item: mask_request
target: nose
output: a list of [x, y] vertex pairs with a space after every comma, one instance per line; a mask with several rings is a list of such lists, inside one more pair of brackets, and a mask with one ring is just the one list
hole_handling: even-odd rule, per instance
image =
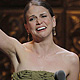
[[37, 21], [37, 25], [41, 24], [42, 22], [43, 21], [39, 18], [37, 18], [36, 23]]

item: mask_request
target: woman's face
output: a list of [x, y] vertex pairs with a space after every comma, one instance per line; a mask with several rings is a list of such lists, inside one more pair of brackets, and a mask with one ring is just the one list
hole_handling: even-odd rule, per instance
[[28, 33], [31, 33], [33, 38], [36, 37], [42, 37], [40, 38], [46, 37], [52, 34], [52, 28], [55, 27], [55, 17], [51, 17], [51, 16], [48, 10], [45, 8], [41, 6], [37, 6], [33, 5], [31, 6], [30, 7], [28, 11], [27, 10], [26, 16], [27, 24], [25, 24], [25, 27]]

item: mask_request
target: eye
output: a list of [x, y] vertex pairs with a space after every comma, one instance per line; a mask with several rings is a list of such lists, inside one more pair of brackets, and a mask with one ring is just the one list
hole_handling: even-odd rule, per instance
[[48, 16], [47, 15], [43, 15], [40, 17], [44, 18]]
[[32, 21], [36, 19], [36, 17], [34, 16], [30, 18], [29, 21]]
[[30, 18], [29, 21], [33, 21], [34, 19], [35, 18]]

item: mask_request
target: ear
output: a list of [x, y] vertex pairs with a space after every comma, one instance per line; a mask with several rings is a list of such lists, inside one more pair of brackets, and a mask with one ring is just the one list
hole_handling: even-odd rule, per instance
[[57, 26], [56, 25], [56, 20], [55, 16], [52, 17], [53, 23], [53, 27]]
[[27, 24], [24, 24], [25, 30], [26, 28], [27, 33], [29, 33], [29, 30]]

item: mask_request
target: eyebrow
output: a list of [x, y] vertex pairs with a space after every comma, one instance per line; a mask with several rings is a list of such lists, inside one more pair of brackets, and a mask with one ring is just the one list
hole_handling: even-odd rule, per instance
[[35, 15], [31, 15], [30, 17], [29, 15], [29, 19], [31, 17], [35, 17]]
[[41, 13], [43, 14], [39, 14], [42, 15], [47, 13]]

